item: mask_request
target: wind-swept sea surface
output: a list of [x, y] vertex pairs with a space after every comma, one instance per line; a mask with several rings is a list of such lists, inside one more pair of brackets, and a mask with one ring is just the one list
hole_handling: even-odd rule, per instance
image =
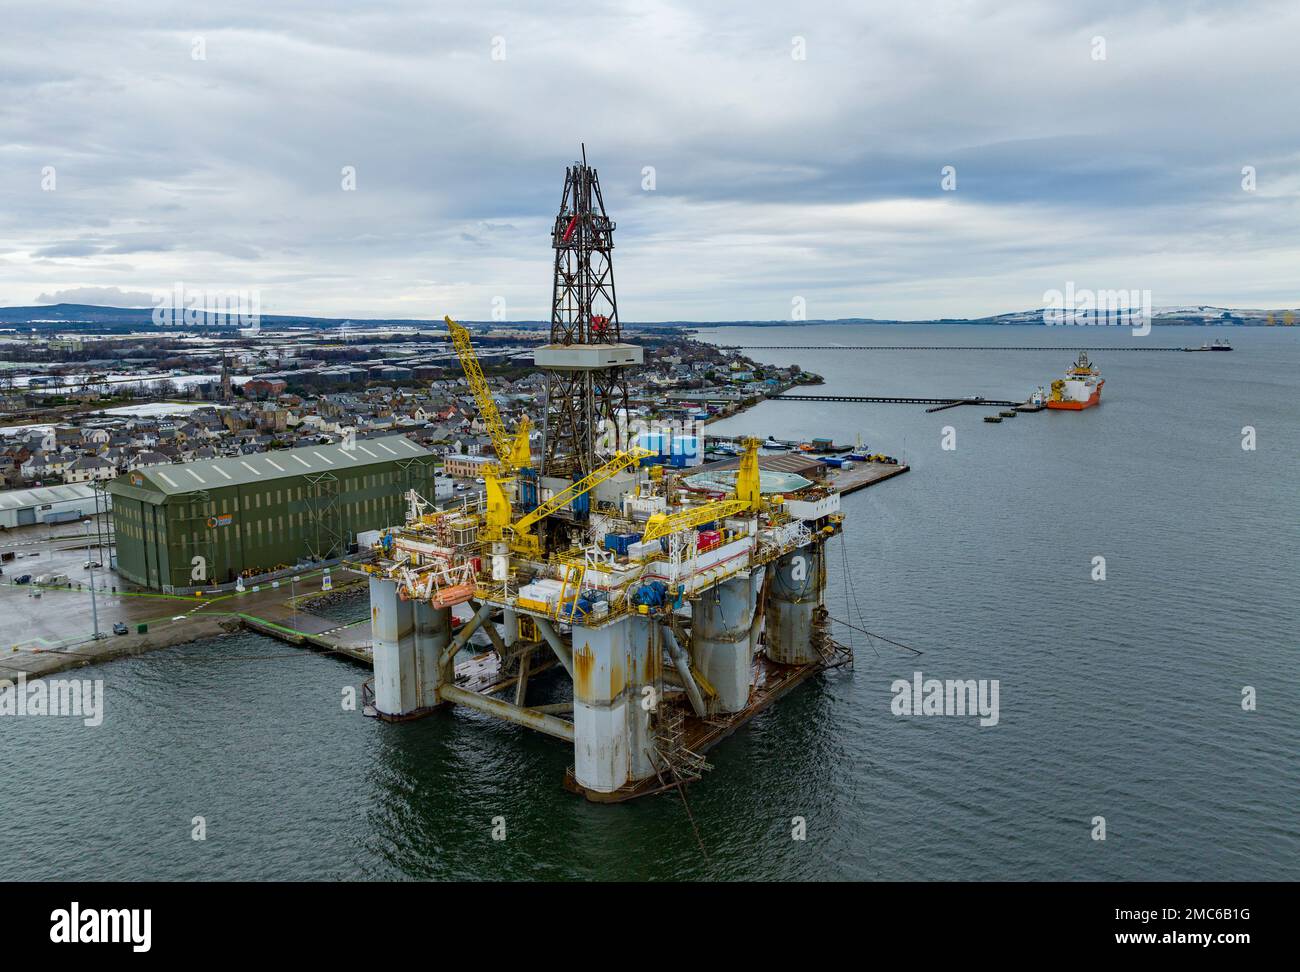
[[[992, 426], [971, 406], [926, 415], [922, 406], [770, 402], [714, 428], [788, 438], [827, 436], [905, 458], [912, 472], [847, 498], [844, 540], [830, 544], [830, 613], [925, 651], [919, 657], [839, 628], [857, 651], [856, 667], [809, 683], [709, 754], [715, 769], [688, 794], [703, 851], [678, 796], [602, 808], [568, 795], [559, 782], [571, 755], [556, 742], [461, 710], [402, 725], [383, 725], [341, 707], [343, 689], [364, 679], [357, 666], [246, 634], [169, 649], [67, 675], [105, 679], [108, 714], [98, 729], [65, 719], [0, 718], [0, 841], [15, 862], [6, 877], [87, 879], [1136, 879], [1300, 879], [1300, 611], [1297, 607], [1300, 335], [1294, 329], [1156, 329], [1145, 339], [1107, 328], [809, 326], [708, 329], [702, 337], [727, 344], [798, 344], [803, 350], [749, 352], [761, 362], [798, 364], [827, 378], [812, 394], [1021, 397], [1060, 374], [1085, 344], [1107, 379], [1101, 406], [1081, 413], [1029, 413]], [[976, 718], [894, 715], [890, 685], [919, 671], [927, 678], [999, 680], [999, 723], [982, 728]], [[1043, 345], [1060, 349], [1040, 352], [807, 350], [816, 345]], [[1194, 344], [1228, 335], [1233, 353], [1137, 353], [1103, 348]], [[792, 817], [807, 819], [807, 841], [791, 840]], [[1257, 710], [1242, 710], [1243, 687], [1254, 687]], [[507, 840], [492, 840], [493, 817], [504, 817]], [[1245, 427], [1255, 429], [1255, 450], [1241, 449]], [[1105, 841], [1093, 840], [1095, 817], [1105, 817]], [[955, 432], [956, 450], [941, 449], [946, 426]], [[1105, 557], [1105, 580], [1093, 580], [1095, 557]], [[190, 839], [198, 815], [208, 839]]]

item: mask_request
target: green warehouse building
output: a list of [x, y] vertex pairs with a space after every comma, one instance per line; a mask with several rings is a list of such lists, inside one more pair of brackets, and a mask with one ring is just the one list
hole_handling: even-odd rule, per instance
[[112, 481], [108, 488], [112, 496], [118, 572], [129, 581], [158, 591], [200, 586], [194, 572], [201, 564], [208, 583], [225, 584], [310, 560], [327, 560], [345, 555], [358, 533], [404, 523], [408, 490], [433, 497], [435, 472], [431, 454], [402, 435], [356, 440], [350, 445], [309, 446], [237, 457], [139, 468]]

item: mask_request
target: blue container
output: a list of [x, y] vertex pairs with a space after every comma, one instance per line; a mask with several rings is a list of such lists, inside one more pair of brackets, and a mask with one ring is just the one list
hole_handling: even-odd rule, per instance
[[624, 534], [608, 533], [605, 537], [604, 544], [605, 548], [620, 555], [627, 555], [629, 546], [640, 539], [641, 533], [628, 533]]
[[538, 495], [538, 475], [535, 469], [522, 469], [520, 473], [520, 505], [525, 513], [533, 511], [539, 504]]

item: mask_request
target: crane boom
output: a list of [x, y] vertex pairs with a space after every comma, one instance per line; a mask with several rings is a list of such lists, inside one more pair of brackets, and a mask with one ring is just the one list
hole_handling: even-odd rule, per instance
[[624, 452], [620, 452], [586, 476], [559, 492], [514, 523], [513, 527], [517, 533], [525, 533], [533, 524], [557, 512], [575, 499], [645, 458], [654, 455], [653, 451], [637, 447], [632, 447]]
[[508, 471], [516, 467], [513, 458], [515, 444], [507, 430], [495, 403], [473, 347], [469, 330], [453, 320], [448, 315], [444, 319], [449, 330], [450, 336], [490, 438], [501, 468]]
[[643, 542], [658, 539], [676, 532], [696, 527], [708, 522], [748, 512], [753, 508], [749, 500], [721, 500], [697, 506], [672, 514], [657, 513], [650, 517], [642, 538]]

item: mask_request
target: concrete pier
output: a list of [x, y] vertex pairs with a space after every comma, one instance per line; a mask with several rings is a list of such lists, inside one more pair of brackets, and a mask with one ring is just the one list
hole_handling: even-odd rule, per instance
[[772, 573], [765, 608], [766, 654], [771, 661], [786, 665], [803, 665], [817, 661], [819, 657], [812, 643], [813, 618], [821, 596], [821, 548], [810, 545], [789, 553], [769, 566]]
[[718, 584], [705, 591], [692, 604], [692, 638], [691, 653], [697, 668], [715, 694], [709, 702], [712, 712], [736, 713], [748, 706], [752, 681], [752, 656], [751, 627], [766, 568], [760, 567], [747, 574]]

